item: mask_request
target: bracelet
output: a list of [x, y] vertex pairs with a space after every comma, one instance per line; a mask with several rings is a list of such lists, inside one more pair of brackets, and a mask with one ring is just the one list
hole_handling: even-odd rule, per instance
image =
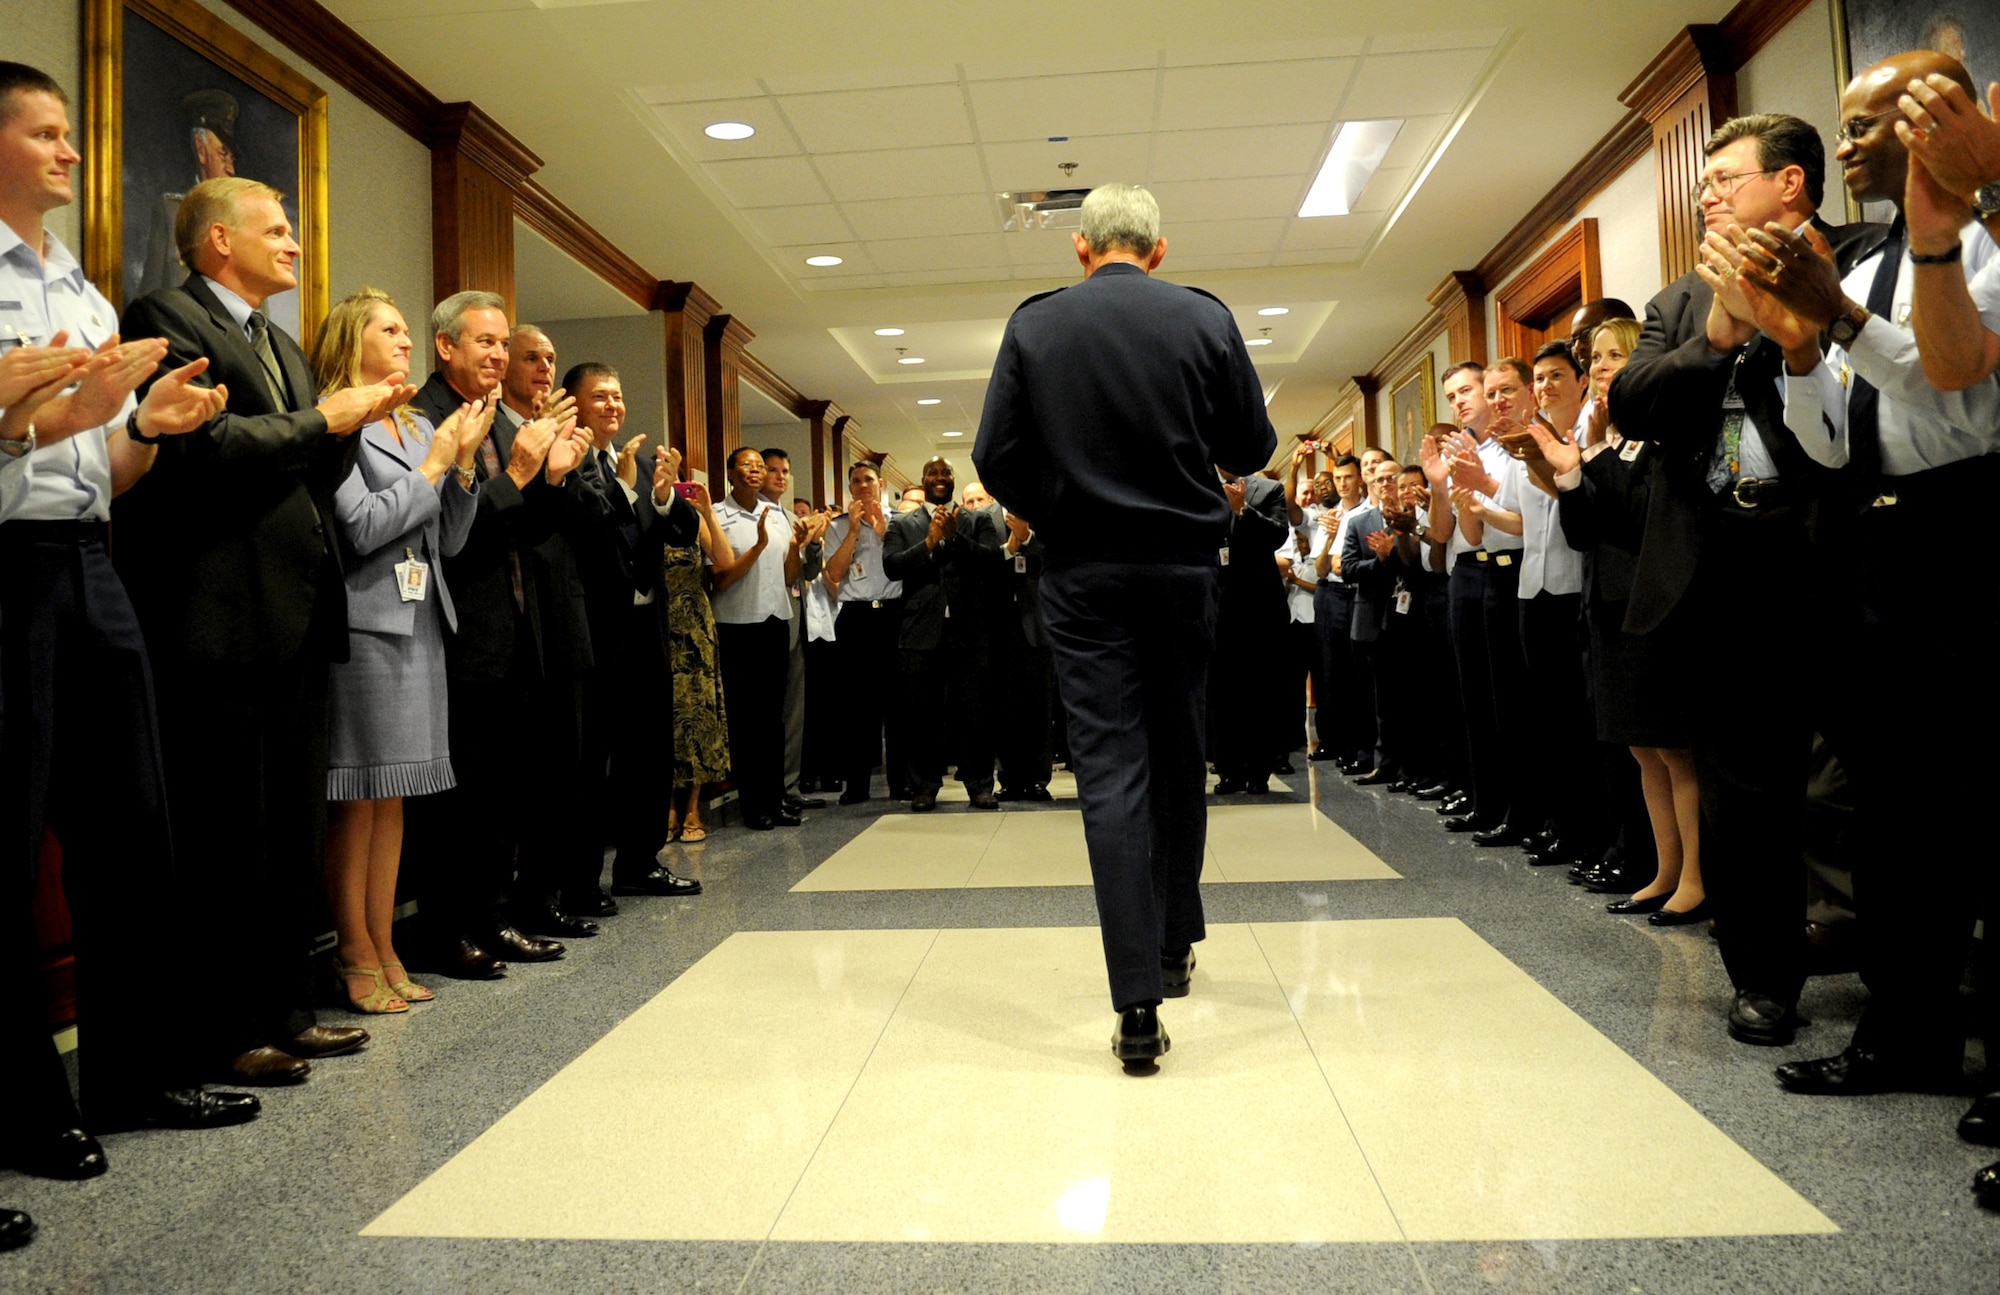
[[1921, 265], [1937, 265], [1958, 263], [1962, 257], [1962, 244], [1954, 243], [1948, 252], [1933, 254], [1921, 254], [1913, 250], [1908, 253], [1911, 263]]
[[147, 436], [140, 430], [138, 422], [138, 410], [136, 406], [128, 418], [125, 430], [129, 439], [137, 443], [147, 445], [157, 445], [161, 438], [156, 436]]
[[460, 466], [454, 464], [453, 468], [458, 475], [463, 485], [469, 490], [476, 484], [476, 475], [472, 468]]

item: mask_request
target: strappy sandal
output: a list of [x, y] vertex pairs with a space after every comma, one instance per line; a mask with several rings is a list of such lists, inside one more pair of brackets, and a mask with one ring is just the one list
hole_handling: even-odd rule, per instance
[[693, 827], [683, 827], [678, 838], [684, 844], [698, 843], [705, 840], [707, 834], [704, 827], [698, 825]]
[[[409, 1003], [425, 1002], [432, 1001], [436, 996], [432, 990], [408, 980], [406, 969], [401, 962], [384, 962], [383, 967], [384, 979], [395, 993]], [[397, 972], [391, 976], [388, 969], [393, 966]]]
[[[370, 968], [343, 965], [336, 957], [333, 964], [336, 974], [342, 978], [343, 992], [354, 1011], [366, 1014], [395, 1014], [409, 1011], [409, 1003], [385, 985], [382, 967]], [[347, 986], [348, 977], [366, 977], [374, 987], [364, 998], [356, 998]]]

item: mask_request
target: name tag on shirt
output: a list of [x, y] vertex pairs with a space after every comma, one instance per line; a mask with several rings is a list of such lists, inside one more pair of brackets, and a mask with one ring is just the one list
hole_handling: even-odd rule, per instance
[[1635, 460], [1646, 442], [1640, 441], [1628, 441], [1621, 450], [1619, 456], [1621, 460], [1629, 463]]
[[1412, 600], [1410, 592], [1405, 589], [1399, 589], [1396, 595], [1394, 609], [1397, 614], [1408, 614]]
[[404, 602], [424, 602], [427, 596], [429, 567], [427, 563], [415, 559], [413, 550], [406, 548], [406, 561], [395, 564], [394, 571], [397, 579], [400, 598]]
[[1027, 564], [1025, 556], [1020, 555], [1016, 555], [1013, 561], [1013, 568], [1016, 574], [1025, 574], [1027, 570]]
[[1226, 567], [1230, 565], [1230, 549], [1224, 546], [1219, 552], [1219, 566]]

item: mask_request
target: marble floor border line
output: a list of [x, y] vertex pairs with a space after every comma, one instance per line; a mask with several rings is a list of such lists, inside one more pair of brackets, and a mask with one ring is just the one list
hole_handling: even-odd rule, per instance
[[834, 1109], [812, 1151], [801, 1166], [790, 1190], [774, 1215], [736, 1288], [737, 1295], [744, 1295], [779, 1224], [790, 1207], [800, 1185], [806, 1178], [879, 1048], [880, 1044], [898, 1015], [911, 987], [917, 982], [945, 929], [933, 929], [931, 940], [913, 968], [895, 1003], [885, 1015], [877, 1037], [855, 1072], [848, 1089]]
[[1401, 1218], [1375, 1168], [1370, 1151], [1362, 1142], [1347, 1113], [1343, 1102], [1314, 1045], [1310, 1032], [1305, 1029], [1293, 999], [1262, 941], [1257, 921], [1244, 924], [1282, 997], [1303, 1043], [1313, 1058], [1350, 1138], [1357, 1149], [1379, 1196], [1395, 1225], [1399, 1236], [1425, 1290], [1432, 1295], [1436, 1292]]

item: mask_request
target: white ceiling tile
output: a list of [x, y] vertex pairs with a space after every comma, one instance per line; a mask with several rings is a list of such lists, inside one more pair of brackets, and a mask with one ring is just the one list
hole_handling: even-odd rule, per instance
[[882, 274], [869, 272], [851, 275], [819, 275], [799, 281], [799, 287], [809, 291], [823, 292], [880, 288], [886, 286]]
[[841, 209], [858, 238], [865, 241], [916, 238], [936, 235], [997, 233], [1000, 225], [995, 201], [985, 195], [958, 195], [896, 199], [842, 204]]
[[1486, 48], [1428, 53], [1373, 55], [1363, 60], [1345, 103], [1340, 106], [1341, 117], [1349, 120], [1443, 114], [1455, 111], [1475, 84], [1491, 53]]
[[1010, 272], [1005, 266], [963, 266], [955, 269], [916, 271], [901, 271], [885, 273], [884, 280], [890, 286], [923, 286], [1003, 280], [1010, 278]]
[[974, 138], [959, 85], [952, 83], [781, 97], [782, 109], [808, 151], [816, 154], [970, 143]]
[[1424, 52], [1474, 48], [1490, 48], [1499, 44], [1508, 35], [1505, 28], [1479, 30], [1407, 32], [1373, 36], [1368, 45], [1370, 54]]
[[771, 94], [786, 95], [874, 89], [957, 82], [957, 69], [948, 63], [890, 69], [839, 69], [816, 73], [767, 76], [763, 82]]
[[1152, 69], [1076, 76], [1055, 76], [983, 82], [968, 87], [980, 139], [987, 141], [1044, 140], [1052, 136], [1094, 136], [1145, 132], [1152, 128], [1157, 75]]
[[1330, 123], [1355, 68], [1353, 59], [1328, 59], [1173, 68], [1164, 72], [1158, 124], [1162, 130], [1189, 130], [1206, 128], [1310, 122]]
[[1356, 263], [1362, 259], [1362, 248], [1346, 249], [1296, 250], [1279, 252], [1271, 261], [1271, 265], [1282, 267]]
[[985, 193], [987, 188], [976, 147], [969, 146], [905, 149], [824, 155], [815, 159], [836, 201], [851, 202], [890, 198]]
[[1068, 273], [1079, 270], [1071, 234], [1065, 231], [1035, 230], [1004, 234], [1003, 241], [1010, 262], [1018, 267], [1042, 267], [1056, 273]]
[[710, 100], [728, 100], [761, 97], [764, 93], [763, 87], [754, 79], [734, 79], [720, 81], [675, 83], [635, 88], [633, 92], [642, 102], [649, 104], [668, 104]]
[[1317, 166], [1332, 133], [1330, 120], [1292, 125], [1166, 132], [1158, 135], [1153, 158], [1152, 179], [1157, 182], [1280, 175], [1309, 177]]
[[1378, 170], [1356, 200], [1353, 209], [1356, 213], [1380, 212], [1385, 211], [1401, 198], [1404, 191], [1414, 176], [1415, 168], [1384, 168]]
[[854, 237], [838, 208], [829, 202], [804, 206], [772, 207], [744, 211], [743, 217], [761, 239], [773, 246], [784, 247], [814, 243], [848, 241]]
[[1154, 51], [1135, 48], [1118, 49], [1088, 46], [1082, 48], [1064, 48], [1045, 57], [1022, 59], [1010, 52], [996, 57], [967, 59], [962, 65], [967, 81], [1009, 80], [1154, 68], [1159, 60]]
[[[1145, 179], [1149, 139], [1144, 133], [1073, 138], [1066, 143], [1054, 144], [1043, 141], [983, 144], [988, 171], [997, 190], [1085, 188], [1113, 181], [1137, 183]], [[1077, 162], [1077, 169], [1067, 177], [1058, 167], [1061, 162]]]
[[1187, 273], [1213, 270], [1260, 268], [1270, 263], [1270, 254], [1266, 252], [1196, 255], [1182, 256], [1171, 250], [1172, 242], [1170, 237], [1170, 254], [1163, 266], [1163, 272], [1170, 278], [1179, 273], [1184, 281]]
[[1177, 252], [1191, 255], [1268, 253], [1276, 247], [1288, 221], [1280, 218], [1164, 223], [1162, 233], [1169, 245], [1169, 256]]
[[1385, 167], [1405, 167], [1419, 164], [1450, 120], [1449, 114], [1409, 118], [1398, 133], [1381, 165]]
[[800, 205], [824, 202], [828, 196], [809, 163], [802, 156], [713, 162], [702, 165], [703, 172], [737, 208]]
[[1365, 38], [1356, 36], [1243, 43], [1195, 48], [1168, 49], [1162, 52], [1161, 62], [1168, 67], [1282, 61], [1306, 58], [1317, 59], [1347, 58], [1361, 55], [1368, 44]]
[[[669, 130], [687, 155], [699, 161], [708, 161], [798, 154], [802, 149], [768, 97], [752, 99], [706, 100], [691, 103], [654, 105], [652, 111]], [[723, 121], [743, 122], [755, 128], [756, 134], [745, 140], [726, 141], [710, 138], [703, 132], [708, 125]]]
[[945, 270], [1007, 265], [1008, 257], [999, 234], [953, 235], [911, 239], [873, 241], [867, 245], [878, 268], [886, 273]]
[[1330, 248], [1354, 248], [1362, 246], [1381, 226], [1386, 213], [1379, 211], [1346, 215], [1295, 219], [1288, 229], [1282, 245], [1285, 251], [1316, 250]]
[[1170, 236], [1182, 223], [1271, 217], [1286, 218], [1294, 216], [1311, 180], [1305, 174], [1220, 181], [1185, 181], [1155, 184], [1150, 188], [1160, 206], [1163, 228]]
[[[806, 244], [777, 249], [776, 254], [780, 263], [792, 267], [794, 273], [803, 281], [819, 277], [834, 277], [878, 271], [880, 267], [872, 263], [862, 245], [849, 241], [831, 241], [826, 243]], [[823, 267], [805, 265], [805, 257], [830, 255], [842, 258], [842, 265]]]

